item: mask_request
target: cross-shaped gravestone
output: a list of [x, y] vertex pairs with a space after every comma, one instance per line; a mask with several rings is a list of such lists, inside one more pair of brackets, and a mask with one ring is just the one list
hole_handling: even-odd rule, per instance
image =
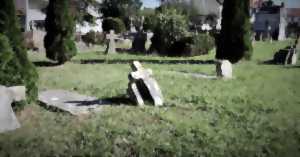
[[116, 45], [115, 41], [117, 37], [117, 35], [115, 35], [114, 30], [110, 30], [110, 34], [108, 34], [107, 33], [106, 38], [108, 41], [107, 43], [106, 54], [115, 54], [116, 52]]
[[131, 98], [132, 99], [140, 106], [144, 106], [144, 100], [147, 100], [154, 103], [155, 106], [162, 106], [163, 104], [163, 96], [159, 86], [157, 82], [153, 77], [153, 73], [151, 69], [144, 69], [140, 62], [136, 61], [134, 61], [131, 67], [132, 67], [133, 73], [132, 71], [129, 75], [129, 79], [130, 81], [128, 87], [128, 93]]
[[4, 86], [0, 86], [0, 133], [6, 132], [7, 131], [11, 131], [16, 129], [20, 127], [20, 125], [15, 115], [11, 106], [12, 103], [15, 102], [23, 100], [25, 100], [26, 96], [26, 89], [24, 86], [20, 86], [10, 87], [8, 88]]

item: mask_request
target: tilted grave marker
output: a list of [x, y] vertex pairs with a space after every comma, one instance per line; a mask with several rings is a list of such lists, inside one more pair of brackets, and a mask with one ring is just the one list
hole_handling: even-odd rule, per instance
[[26, 98], [26, 89], [24, 86], [20, 86], [10, 87], [9, 88], [0, 85], [0, 133], [4, 133], [3, 132], [15, 130], [15, 129], [20, 128], [20, 124], [17, 119], [11, 105], [14, 102], [16, 102], [27, 99]]
[[144, 104], [144, 100], [147, 100], [154, 103], [155, 106], [162, 106], [163, 104], [163, 96], [160, 88], [157, 82], [153, 77], [153, 73], [151, 69], [144, 69], [140, 62], [136, 61], [134, 61], [131, 66], [133, 71], [129, 75], [129, 80], [130, 80], [127, 91], [131, 99], [136, 102], [139, 106], [143, 106]]
[[298, 59], [298, 55], [295, 47], [290, 47], [292, 48], [281, 50], [278, 52], [274, 54], [273, 61], [274, 64], [292, 65], [296, 65]]

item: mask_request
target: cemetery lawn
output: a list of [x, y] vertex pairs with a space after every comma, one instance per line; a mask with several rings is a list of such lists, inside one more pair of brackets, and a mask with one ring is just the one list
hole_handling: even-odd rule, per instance
[[[41, 54], [29, 53], [30, 59], [37, 64], [40, 77], [38, 82], [40, 91], [47, 89], [62, 89], [79, 92], [81, 94], [117, 100], [121, 105], [104, 106], [102, 111], [88, 116], [75, 117], [63, 112], [46, 109], [37, 103], [28, 105], [21, 111], [16, 113], [23, 127], [15, 131], [0, 135], [0, 156], [139, 156], [192, 156], [215, 157], [221, 156], [242, 157], [260, 157], [264, 156], [277, 157], [297, 157], [300, 153], [300, 63], [296, 66], [271, 65], [261, 64], [261, 62], [271, 59], [275, 51], [288, 45], [288, 42], [261, 43], [255, 43], [253, 61], [244, 61], [234, 66], [234, 80], [212, 80], [183, 75], [177, 72], [202, 73], [210, 75], [215, 75], [215, 65], [210, 62], [214, 57], [214, 53], [205, 56], [186, 58], [174, 58], [123, 54], [108, 56], [95, 52], [78, 54], [72, 61], [61, 66], [51, 66]], [[142, 108], [124, 102], [128, 81], [128, 74], [131, 70], [129, 64], [133, 60], [139, 60], [147, 68], [151, 68], [162, 90], [165, 100], [165, 106], [160, 108], [149, 106]]]

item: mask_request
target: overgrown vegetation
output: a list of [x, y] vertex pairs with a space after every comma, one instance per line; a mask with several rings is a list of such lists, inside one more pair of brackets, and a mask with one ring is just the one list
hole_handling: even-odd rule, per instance
[[44, 45], [46, 49], [46, 56], [50, 59], [56, 61], [60, 64], [62, 64], [69, 60], [76, 55], [77, 50], [74, 42], [75, 38], [74, 36], [75, 26], [75, 19], [73, 14], [70, 9], [70, 0], [50, 0], [47, 9], [47, 14], [45, 22], [45, 27], [47, 33], [44, 40]]
[[2, 1], [0, 7], [0, 51], [0, 84], [3, 85], [8, 86], [25, 85], [27, 88], [27, 101], [34, 101], [37, 97], [37, 88], [36, 84], [38, 77], [38, 75], [34, 66], [28, 60], [25, 46], [23, 44], [23, 40], [19, 24], [18, 23], [17, 17], [15, 12], [14, 1]]
[[188, 26], [188, 21], [187, 16], [176, 10], [168, 7], [163, 7], [157, 11], [155, 15], [150, 15], [145, 18], [144, 29], [147, 30], [151, 30], [155, 33], [152, 39], [151, 38], [152, 44], [150, 48], [150, 53], [156, 52], [161, 55], [174, 56], [194, 56], [208, 54], [210, 50], [212, 50], [215, 46], [215, 40], [211, 35], [202, 33], [200, 34], [191, 33]]
[[150, 50], [151, 52], [155, 51], [161, 54], [167, 55], [171, 55], [169, 50], [171, 50], [172, 45], [176, 42], [187, 36], [188, 32], [187, 20], [185, 16], [179, 13], [178, 12], [177, 10], [173, 9], [165, 9], [160, 12], [156, 14], [157, 22], [154, 29], [154, 35], [152, 39], [151, 38], [152, 44]]
[[[165, 107], [157, 108], [150, 106], [142, 108], [119, 102], [124, 105], [103, 106], [103, 110], [90, 116], [74, 117], [67, 114], [45, 109], [35, 104], [26, 107], [23, 111], [17, 114], [23, 128], [13, 132], [0, 135], [0, 156], [202, 156], [215, 157], [232, 156], [255, 157], [259, 156], [272, 157], [298, 157], [300, 149], [300, 110], [299, 106], [300, 82], [299, 64], [294, 67], [287, 67], [275, 65], [266, 65], [256, 64], [272, 58], [277, 49], [286, 47], [289, 42], [279, 42], [267, 43], [257, 42], [254, 46], [253, 60], [239, 63], [234, 65], [234, 80], [212, 80], [196, 78], [179, 74], [173, 71], [183, 71], [191, 73], [204, 73], [210, 75], [215, 74], [215, 64], [195, 64], [199, 62], [214, 59], [214, 53], [207, 55], [188, 58], [177, 58], [121, 54], [108, 56], [95, 53], [86, 53], [77, 55], [72, 62], [68, 62], [62, 67], [38, 67], [40, 76], [39, 85], [40, 89], [57, 89], [74, 90], [82, 94], [94, 96], [101, 98], [124, 98], [128, 82], [127, 74], [131, 71], [129, 64], [132, 60], [142, 61], [145, 67], [153, 69], [154, 75], [162, 89], [165, 99]], [[41, 54], [31, 54], [30, 58], [34, 61], [45, 61]]]
[[126, 31], [126, 28], [124, 23], [120, 18], [116, 18], [108, 17], [109, 18], [105, 18], [103, 21], [102, 26], [103, 31], [107, 32], [108, 33], [111, 31], [109, 30], [114, 30], [116, 34], [117, 33], [122, 33]]
[[214, 47], [215, 49], [215, 42], [214, 38], [210, 35], [205, 33], [202, 33], [198, 34], [193, 34], [187, 37], [185, 37], [174, 43], [171, 47], [170, 52], [172, 52], [172, 56], [196, 56], [205, 55], [209, 53]]
[[92, 30], [81, 37], [83, 42], [88, 46], [95, 45], [103, 45], [105, 42], [105, 37], [104, 33], [96, 32]]
[[103, 0], [100, 7], [100, 10], [103, 15], [103, 17], [107, 18], [111, 17], [112, 18], [118, 18], [122, 20], [128, 30], [130, 29], [130, 17], [137, 17], [137, 16], [139, 13], [142, 6], [142, 4], [141, 0]]

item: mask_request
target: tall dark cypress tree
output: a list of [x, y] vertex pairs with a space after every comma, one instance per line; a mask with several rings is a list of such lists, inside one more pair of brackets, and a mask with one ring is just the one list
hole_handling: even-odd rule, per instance
[[31, 101], [37, 99], [37, 88], [36, 84], [38, 77], [36, 70], [32, 63], [28, 59], [26, 50], [24, 44], [23, 46], [23, 42], [22, 31], [21, 33], [19, 22], [16, 15], [14, 0], [2, 0], [0, 6], [0, 32], [1, 36], [0, 53], [0, 84], [6, 86], [25, 85], [27, 88], [27, 100]]
[[223, 4], [222, 21], [222, 28], [218, 39], [217, 46], [217, 50], [216, 59], [227, 59], [234, 64], [243, 58], [250, 60], [252, 55], [251, 32], [250, 16], [249, 9], [250, 5], [249, 0], [225, 0]]
[[46, 49], [46, 56], [50, 59], [56, 61], [60, 64], [62, 64], [69, 60], [76, 55], [76, 47], [74, 42], [75, 20], [73, 13], [70, 7], [71, 0], [50, 0], [47, 9], [47, 15], [46, 19], [45, 26], [47, 33], [44, 40], [44, 45]]

